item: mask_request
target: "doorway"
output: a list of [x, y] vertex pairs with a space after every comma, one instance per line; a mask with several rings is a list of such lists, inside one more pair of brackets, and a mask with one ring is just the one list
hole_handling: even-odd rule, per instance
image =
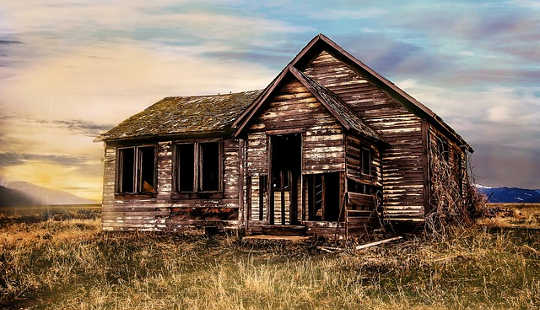
[[276, 135], [270, 135], [271, 153], [270, 151], [271, 163], [270, 202], [268, 218], [270, 224], [293, 225], [298, 223], [298, 196], [301, 172], [301, 135], [297, 133], [296, 134]]

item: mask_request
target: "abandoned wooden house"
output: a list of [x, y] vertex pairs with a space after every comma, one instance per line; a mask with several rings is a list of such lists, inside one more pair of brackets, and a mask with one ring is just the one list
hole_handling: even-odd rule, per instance
[[456, 180], [460, 184], [466, 180], [466, 155], [473, 150], [454, 130], [432, 111], [350, 54], [321, 33], [311, 40], [265, 89], [230, 94], [165, 98], [126, 120], [100, 136], [99, 140], [105, 142], [102, 224], [104, 230], [141, 230], [178, 231], [195, 227], [209, 227], [221, 229], [241, 229], [249, 233], [270, 233], [274, 230], [323, 235], [340, 230], [352, 231], [367, 224], [383, 222], [423, 222], [430, 209], [432, 171], [430, 167], [430, 146], [434, 145], [443, 150], [444, 158], [454, 167]]

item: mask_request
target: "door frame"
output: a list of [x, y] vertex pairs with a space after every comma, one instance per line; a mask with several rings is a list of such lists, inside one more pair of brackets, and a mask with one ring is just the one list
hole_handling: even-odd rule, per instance
[[[290, 135], [294, 135], [298, 137], [299, 143], [299, 166], [297, 178], [299, 177], [300, 180], [297, 182], [291, 182], [291, 192], [290, 196], [295, 198], [293, 201], [291, 198], [291, 206], [289, 212], [297, 215], [293, 222], [289, 215], [289, 224], [284, 225], [297, 225], [302, 221], [298, 219], [299, 209], [298, 198], [301, 194], [303, 169], [303, 145], [304, 129], [288, 129], [284, 130], [278, 130], [266, 131], [267, 143], [267, 151], [268, 155], [267, 162], [268, 175], [267, 180], [267, 202], [266, 223], [270, 225], [274, 225], [274, 195], [272, 187], [273, 172], [272, 174], [273, 166], [272, 164], [273, 160], [273, 155], [272, 153], [273, 145], [272, 141], [274, 137]], [[292, 183], [296, 183], [296, 187], [292, 188]], [[300, 191], [298, 191], [298, 183], [300, 182]], [[295, 213], [291, 210], [295, 208]]]

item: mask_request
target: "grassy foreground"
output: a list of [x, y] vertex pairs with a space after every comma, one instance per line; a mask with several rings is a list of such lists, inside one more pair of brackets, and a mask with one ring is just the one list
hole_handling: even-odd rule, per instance
[[320, 254], [310, 247], [262, 244], [255, 246], [243, 245], [232, 237], [207, 238], [199, 236], [177, 236], [138, 234], [105, 234], [100, 231], [99, 218], [36, 221], [30, 222], [4, 217], [0, 232], [0, 308], [61, 309], [283, 309], [341, 308], [358, 309], [506, 308], [531, 309], [540, 307], [540, 235], [533, 231], [510, 231], [491, 233], [480, 229], [456, 230], [446, 241], [423, 240], [420, 236], [401, 243], [373, 248], [354, 253]]

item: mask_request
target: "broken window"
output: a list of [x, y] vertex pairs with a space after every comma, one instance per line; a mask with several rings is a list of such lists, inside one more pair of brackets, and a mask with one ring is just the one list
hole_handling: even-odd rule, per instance
[[180, 192], [194, 192], [194, 155], [194, 144], [181, 144], [177, 146], [177, 163], [178, 167], [177, 186], [177, 190]]
[[363, 149], [361, 150], [362, 162], [362, 173], [366, 175], [370, 175], [371, 173], [371, 153], [369, 149]]
[[200, 175], [201, 178], [200, 183], [201, 184], [200, 189], [202, 191], [219, 191], [219, 145], [216, 141], [212, 143], [203, 143], [199, 144], [200, 150], [199, 148], [200, 159], [199, 163]]
[[340, 190], [339, 173], [326, 173], [322, 174], [316, 174], [307, 176], [308, 202], [309, 220], [322, 221], [337, 221], [339, 214], [340, 197], [339, 196]]
[[122, 193], [155, 193], [155, 172], [156, 168], [155, 161], [155, 146], [142, 146], [138, 147], [118, 148], [117, 192]]
[[197, 142], [186, 144], [178, 144], [176, 148], [176, 155], [177, 175], [176, 177], [177, 191], [183, 193], [210, 192], [217, 192], [221, 190], [222, 186], [222, 148], [220, 142]]
[[138, 152], [138, 192], [143, 193], [151, 193], [155, 192], [155, 156], [154, 147], [141, 147], [137, 148]]

